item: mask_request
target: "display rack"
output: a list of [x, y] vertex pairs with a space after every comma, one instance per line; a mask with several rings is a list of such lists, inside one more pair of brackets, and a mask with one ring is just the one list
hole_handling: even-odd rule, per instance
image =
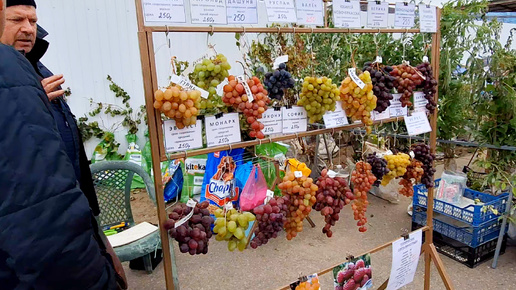
[[[181, 158], [220, 151], [246, 147], [309, 136], [363, 127], [362, 123], [357, 123], [330, 129], [320, 129], [275, 137], [195, 150], [170, 154], [166, 154], [163, 141], [163, 125], [160, 112], [153, 107], [154, 97], [154, 91], [158, 89], [156, 64], [154, 54], [153, 33], [189, 32], [194, 33], [344, 33], [420, 33], [420, 29], [361, 29], [327, 28], [327, 13], [325, 9], [325, 28], [263, 27], [218, 27], [210, 26], [206, 27], [196, 26], [145, 26], [142, 4], [142, 0], [135, 0], [138, 26], [138, 37], [142, 69], [147, 114], [148, 118], [149, 136], [151, 147], [153, 168], [153, 172], [161, 172], [160, 162], [169, 159]], [[443, 282], [446, 289], [454, 289], [447, 273], [433, 243], [433, 201], [434, 191], [431, 187], [428, 191], [428, 205], [427, 226], [422, 228], [425, 233], [425, 240], [422, 246], [425, 264], [424, 281], [424, 290], [430, 290], [430, 276], [431, 262], [433, 261]], [[155, 190], [160, 233], [162, 244], [166, 289], [174, 289], [178, 284], [176, 271], [172, 264], [174, 258], [171, 253], [169, 237], [166, 229], [162, 226], [167, 220], [162, 181], [160, 174], [154, 174]], [[432, 34], [431, 57], [434, 78], [439, 80], [440, 17], [442, 12], [437, 7], [437, 32]], [[435, 155], [437, 126], [437, 109], [430, 117], [430, 122], [432, 129], [430, 136], [430, 144], [431, 150]], [[364, 253], [373, 253], [389, 247], [394, 241], [390, 241]], [[383, 123], [397, 122], [400, 118], [390, 118], [375, 122], [376, 124]], [[319, 271], [321, 275], [331, 271], [332, 267]], [[377, 289], [386, 289], [388, 280], [387, 280]], [[438, 98], [438, 91], [435, 95], [436, 102]], [[288, 289], [287, 285], [280, 289]]]

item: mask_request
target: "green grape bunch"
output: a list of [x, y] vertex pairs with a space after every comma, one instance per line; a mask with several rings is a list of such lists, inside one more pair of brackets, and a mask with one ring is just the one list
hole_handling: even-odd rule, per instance
[[205, 58], [199, 63], [195, 65], [194, 70], [189, 76], [189, 77], [193, 84], [209, 92], [209, 98], [201, 100], [201, 110], [211, 109], [222, 106], [221, 96], [217, 96], [216, 88], [225, 78], [229, 76], [229, 70], [231, 66], [228, 62], [226, 57], [222, 54], [218, 54], [213, 58]]
[[334, 111], [335, 109], [336, 102], [340, 100], [340, 92], [336, 84], [333, 84], [331, 79], [326, 77], [319, 78], [311, 77], [305, 77], [303, 83], [299, 101], [296, 105], [303, 106], [306, 110], [311, 123], [315, 123], [322, 120], [324, 114], [328, 111]]

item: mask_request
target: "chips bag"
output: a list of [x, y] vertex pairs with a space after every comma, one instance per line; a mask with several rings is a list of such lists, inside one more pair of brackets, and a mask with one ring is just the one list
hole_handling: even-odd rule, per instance
[[186, 203], [190, 197], [191, 198], [195, 195], [200, 195], [207, 163], [208, 155], [201, 155], [185, 159], [184, 165], [184, 169], [183, 175], [184, 177], [183, 188], [181, 196], [181, 202]]

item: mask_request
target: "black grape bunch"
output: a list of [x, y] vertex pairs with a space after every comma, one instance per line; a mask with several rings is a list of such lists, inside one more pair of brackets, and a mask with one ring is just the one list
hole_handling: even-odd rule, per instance
[[281, 100], [285, 93], [286, 89], [294, 88], [295, 82], [290, 73], [286, 69], [285, 63], [281, 63], [276, 71], [266, 73], [264, 83], [269, 93], [269, 97], [274, 99]]
[[366, 62], [363, 71], [367, 71], [370, 73], [373, 86], [373, 92], [377, 99], [377, 105], [374, 110], [379, 113], [383, 112], [390, 106], [390, 102], [393, 98], [392, 92], [394, 85], [395, 77], [391, 76], [390, 73], [393, 69], [391, 66], [382, 66], [378, 63]]
[[433, 162], [435, 159], [435, 155], [431, 153], [430, 147], [425, 144], [420, 143], [416, 144], [412, 144], [411, 149], [415, 155], [415, 159], [423, 163], [422, 167], [424, 171], [421, 181], [426, 187], [426, 188], [430, 188], [434, 187], [434, 175], [436, 170], [433, 166]]
[[432, 114], [433, 114], [435, 110], [437, 105], [435, 100], [435, 96], [437, 89], [437, 82], [433, 75], [431, 66], [429, 62], [423, 62], [417, 66], [417, 68], [425, 78], [417, 88], [422, 89], [425, 98], [428, 102], [426, 105], [427, 110]]

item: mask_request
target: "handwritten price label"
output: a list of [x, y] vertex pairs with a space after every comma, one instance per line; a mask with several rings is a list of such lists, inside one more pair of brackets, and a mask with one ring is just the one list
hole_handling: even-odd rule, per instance
[[238, 113], [228, 113], [230, 114], [225, 114], [221, 117], [217, 118], [214, 116], [206, 116], [205, 119], [207, 146], [210, 147], [224, 145], [239, 142], [241, 141], [240, 130], [240, 126]]
[[143, 0], [142, 5], [143, 5], [144, 15], [145, 21], [150, 22], [180, 23], [185, 23], [186, 21], [184, 2], [184, 0]]
[[368, 26], [376, 28], [383, 27], [388, 27], [388, 2], [369, 1], [367, 7], [367, 16]]
[[437, 7], [424, 4], [420, 4], [419, 6], [420, 32], [424, 32], [435, 33], [437, 30], [437, 25], [436, 8]]
[[167, 153], [187, 150], [201, 148], [203, 147], [202, 134], [202, 120], [197, 120], [196, 124], [185, 127], [182, 129], [177, 128], [175, 120], [165, 120], [164, 125], [165, 148]]
[[241, 84], [243, 85], [245, 91], [248, 98], [248, 102], [252, 102], [254, 101], [254, 97], [250, 88], [246, 81], [245, 76], [237, 76], [237, 81]]
[[391, 104], [389, 108], [390, 116], [391, 117], [406, 116], [408, 111], [407, 108], [408, 107], [402, 107], [402, 105], [400, 99], [402, 95], [403, 94], [393, 94], [393, 100], [391, 100]]
[[326, 128], [333, 128], [346, 125], [349, 124], [345, 113], [343, 109], [342, 108], [342, 102], [337, 100], [336, 104], [336, 108], [334, 112], [328, 112], [323, 115], [323, 117], [324, 123]]
[[283, 126], [282, 133], [291, 133], [306, 132], [308, 123], [307, 118], [307, 114], [306, 110], [302, 107], [298, 106], [294, 106], [290, 109], [283, 107], [282, 110]]
[[297, 24], [304, 25], [311, 25], [324, 26], [324, 20], [323, 7], [322, 0], [296, 0]]
[[424, 96], [424, 92], [420, 92], [418, 91], [419, 92], [414, 92], [413, 97], [414, 95], [414, 109], [415, 111], [419, 111], [426, 112], [427, 111], [426, 106], [426, 105], [428, 102], [428, 101]]
[[265, 135], [280, 134], [282, 133], [282, 111], [277, 111], [272, 108], [271, 108], [267, 110], [262, 114], [262, 119], [259, 120], [264, 124], [263, 134], [264, 133]]
[[360, 2], [357, 0], [348, 1], [344, 0], [333, 0], [333, 16], [335, 27], [344, 28], [361, 28], [361, 21]]
[[197, 90], [201, 92], [201, 97], [205, 98], [206, 99], [208, 98], [209, 94], [208, 92], [194, 85], [187, 79], [181, 76], [173, 75], [171, 77], [171, 81], [179, 85], [186, 90]]
[[195, 24], [227, 24], [226, 5], [225, 0], [190, 0], [191, 16], [191, 22]]
[[239, 0], [226, 0], [227, 14], [227, 20], [228, 24], [258, 24], [257, 1], [259, 0], [245, 0], [247, 1]]
[[362, 89], [365, 87], [365, 83], [358, 77], [356, 73], [356, 69], [354, 68], [349, 68], [348, 71], [348, 73], [350, 77], [357, 85], [358, 86]]
[[407, 129], [408, 134], [411, 136], [417, 135], [430, 132], [432, 131], [431, 127], [425, 112], [415, 112], [410, 116], [405, 116], [404, 118]]
[[395, 6], [395, 27], [399, 27], [410, 28], [414, 26], [415, 12], [415, 4], [411, 3], [397, 2]]
[[295, 6], [294, 4], [294, 0], [284, 0], [280, 1], [276, 0], [265, 0], [266, 7], [268, 19], [269, 22], [288, 22], [295, 23], [297, 19], [296, 14]]

